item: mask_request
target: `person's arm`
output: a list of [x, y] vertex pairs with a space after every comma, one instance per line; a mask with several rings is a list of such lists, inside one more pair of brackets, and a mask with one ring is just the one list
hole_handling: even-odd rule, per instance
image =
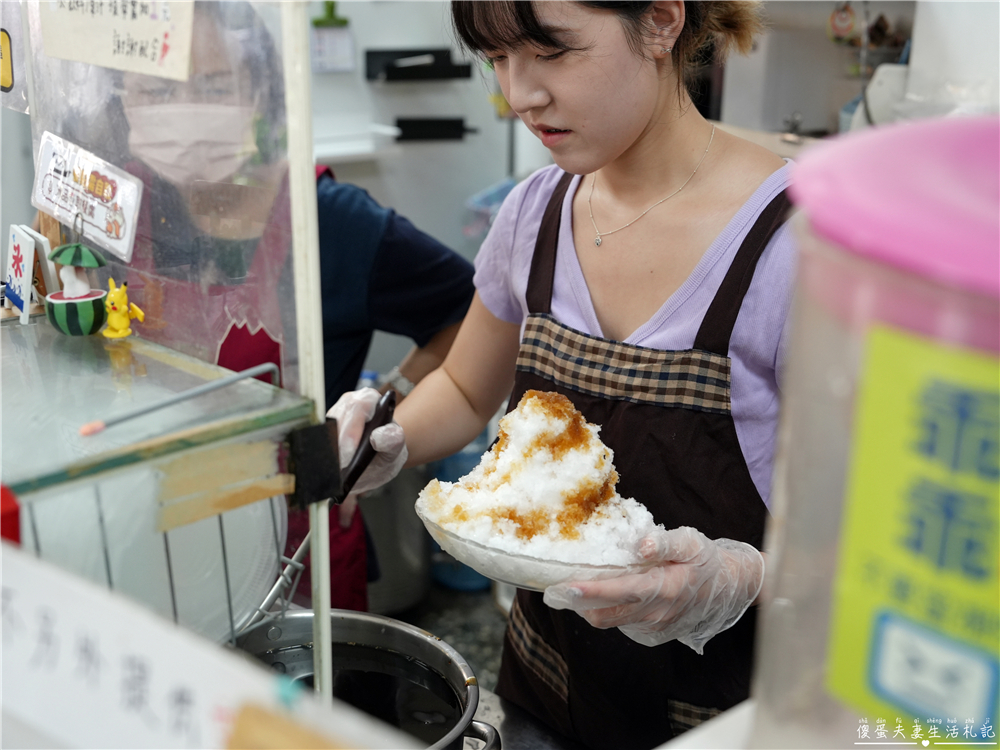
[[427, 375], [406, 399], [401, 402], [395, 413], [395, 419], [403, 428], [409, 453], [408, 466], [416, 465], [447, 456], [467, 445], [485, 426], [511, 391], [520, 337], [520, 325], [499, 320], [482, 303], [476, 294], [464, 322], [442, 366]]
[[402, 378], [409, 383], [411, 387], [401, 390], [392, 382], [387, 382], [380, 386], [379, 391], [383, 394], [389, 387], [394, 387], [400, 400], [407, 395], [412, 388], [431, 372], [441, 366], [461, 327], [461, 322], [457, 322], [437, 332], [424, 347], [414, 346], [401, 361], [395, 369]]
[[461, 328], [461, 322], [457, 322], [440, 331], [432, 337], [431, 341], [423, 347], [414, 347], [400, 363], [399, 368], [402, 375], [414, 383], [418, 383], [428, 374], [442, 365]]

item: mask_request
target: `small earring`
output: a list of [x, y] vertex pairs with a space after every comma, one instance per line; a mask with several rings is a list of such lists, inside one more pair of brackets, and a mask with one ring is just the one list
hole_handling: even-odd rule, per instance
[[666, 54], [672, 51], [670, 47], [665, 47], [661, 46], [661, 54]]

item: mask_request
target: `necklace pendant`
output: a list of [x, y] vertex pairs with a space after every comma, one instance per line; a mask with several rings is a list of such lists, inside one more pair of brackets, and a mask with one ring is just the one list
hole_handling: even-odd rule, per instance
[[602, 243], [602, 239], [600, 236], [596, 236], [598, 237], [595, 237], [594, 242], [595, 246], [600, 246]]

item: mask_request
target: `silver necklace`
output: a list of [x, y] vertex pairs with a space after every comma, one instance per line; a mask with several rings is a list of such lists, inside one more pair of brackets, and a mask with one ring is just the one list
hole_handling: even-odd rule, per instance
[[631, 221], [616, 229], [605, 232], [600, 232], [593, 217], [592, 208], [592, 198], [596, 184], [597, 176], [595, 172], [590, 193], [588, 197], [588, 207], [591, 221], [595, 231], [595, 236], [594, 243], [596, 247], [602, 245], [602, 238], [622, 230], [630, 226], [646, 215], [649, 211], [678, 194], [693, 178], [704, 161], [714, 140], [715, 126], [713, 125], [709, 143], [697, 165], [694, 170], [684, 183], [673, 192], [644, 210], [641, 214]]

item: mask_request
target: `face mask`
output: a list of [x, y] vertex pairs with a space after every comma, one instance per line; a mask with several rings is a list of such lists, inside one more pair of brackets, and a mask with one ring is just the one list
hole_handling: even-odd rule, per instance
[[167, 103], [126, 108], [125, 113], [130, 125], [129, 146], [132, 155], [142, 160], [167, 181], [179, 186], [202, 180], [218, 183], [235, 174], [257, 151], [252, 135], [253, 107], [217, 104]]

